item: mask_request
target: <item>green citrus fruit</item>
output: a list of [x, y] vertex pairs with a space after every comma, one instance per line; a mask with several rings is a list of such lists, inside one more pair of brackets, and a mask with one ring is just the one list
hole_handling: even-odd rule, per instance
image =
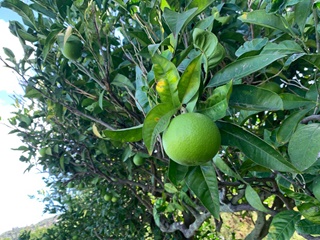
[[199, 113], [187, 113], [175, 117], [170, 123], [163, 135], [163, 146], [166, 153], [171, 159], [182, 165], [193, 166], [200, 165], [212, 159], [217, 153], [221, 144], [221, 138], [219, 130], [215, 123], [208, 117]]
[[280, 93], [281, 92], [281, 88], [280, 85], [274, 82], [267, 82], [262, 84], [258, 87], [268, 90], [269, 90], [276, 93]]
[[133, 159], [133, 163], [137, 166], [140, 166], [144, 164], [145, 162], [145, 158], [142, 157], [141, 154], [137, 153], [134, 157]]
[[83, 45], [81, 41], [77, 36], [73, 35], [71, 35], [67, 40], [64, 45], [62, 51], [63, 55], [67, 58], [71, 60], [77, 60], [82, 55], [82, 51]]
[[105, 202], [106, 201], [110, 201], [112, 198], [113, 197], [109, 194], [105, 194], [104, 197]]
[[113, 202], [117, 202], [118, 198], [116, 197], [112, 197], [111, 200]]

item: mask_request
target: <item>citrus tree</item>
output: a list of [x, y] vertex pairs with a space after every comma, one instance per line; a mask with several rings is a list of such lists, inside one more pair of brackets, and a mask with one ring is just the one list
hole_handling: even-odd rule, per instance
[[33, 0], [28, 3], [17, 0], [3, 0], [0, 5], [18, 13], [24, 22], [10, 21], [10, 31], [20, 39], [26, 56], [18, 62], [10, 49], [4, 49], [7, 56], [2, 62], [18, 73], [26, 94], [16, 101], [17, 111], [11, 121], [13, 132], [22, 138], [24, 145], [16, 148], [23, 152], [20, 160], [29, 163], [29, 167], [39, 166], [50, 175], [45, 181], [50, 189], [44, 196], [48, 211], [62, 213], [57, 227], [46, 234], [48, 239], [73, 237], [103, 239], [107, 237], [124, 239], [141, 238], [198, 238], [212, 236], [212, 232], [201, 232], [201, 227], [211, 223], [218, 232], [222, 223], [220, 216], [222, 212], [257, 212], [254, 229], [245, 239], [290, 239], [295, 231], [309, 239], [320, 232], [320, 198], [319, 157], [320, 147], [318, 70], [320, 66], [319, 16], [318, 1], [218, 1], [208, 0], [174, 1], [170, 0], [88, 1]]

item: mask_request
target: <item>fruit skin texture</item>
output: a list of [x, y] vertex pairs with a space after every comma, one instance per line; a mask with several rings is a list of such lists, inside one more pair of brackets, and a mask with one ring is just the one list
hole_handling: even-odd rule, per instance
[[133, 159], [133, 163], [137, 166], [140, 166], [144, 164], [145, 162], [145, 160], [139, 153], [135, 155]]
[[221, 136], [218, 128], [214, 122], [208, 117], [199, 113], [187, 113], [178, 116], [172, 120], [163, 135], [163, 146], [166, 153], [170, 158], [181, 165], [192, 166], [200, 165], [209, 161], [217, 154], [221, 144]]
[[81, 57], [83, 45], [81, 41], [77, 36], [73, 35], [71, 35], [67, 40], [63, 47], [62, 52], [65, 57], [71, 60], [76, 60]]

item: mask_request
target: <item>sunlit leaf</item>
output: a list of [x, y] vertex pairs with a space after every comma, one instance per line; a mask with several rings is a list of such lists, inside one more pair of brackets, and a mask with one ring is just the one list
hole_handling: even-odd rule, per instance
[[103, 138], [104, 138], [116, 141], [125, 142], [133, 142], [140, 141], [142, 138], [142, 129], [143, 125], [139, 125], [134, 127], [116, 130], [109, 130], [107, 129], [102, 131]]

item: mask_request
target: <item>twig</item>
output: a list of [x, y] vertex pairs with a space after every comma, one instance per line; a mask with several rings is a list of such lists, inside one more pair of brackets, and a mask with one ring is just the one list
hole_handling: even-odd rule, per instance
[[320, 121], [320, 115], [311, 115], [307, 117], [303, 119], [302, 119], [300, 123], [305, 124], [306, 124], [311, 121]]

